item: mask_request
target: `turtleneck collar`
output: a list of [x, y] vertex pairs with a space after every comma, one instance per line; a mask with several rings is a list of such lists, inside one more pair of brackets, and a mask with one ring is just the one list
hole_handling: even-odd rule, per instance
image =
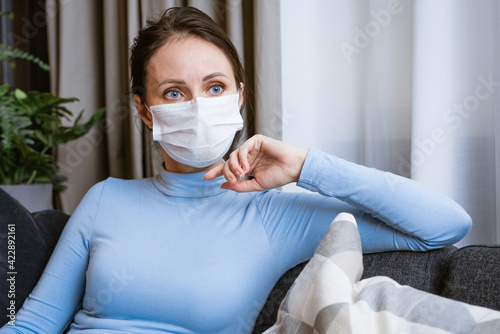
[[225, 181], [223, 176], [208, 181], [202, 178], [206, 171], [194, 173], [175, 173], [167, 171], [162, 165], [161, 172], [153, 178], [153, 182], [156, 188], [168, 196], [189, 198], [198, 197], [207, 197], [216, 195], [224, 192], [228, 190], [219, 188]]

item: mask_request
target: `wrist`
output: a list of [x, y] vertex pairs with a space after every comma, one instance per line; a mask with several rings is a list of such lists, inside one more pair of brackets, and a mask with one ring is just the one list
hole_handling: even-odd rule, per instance
[[296, 162], [296, 167], [294, 168], [295, 172], [293, 178], [294, 182], [298, 182], [300, 178], [301, 173], [308, 153], [308, 149], [300, 147], [298, 147], [296, 154], [296, 158], [294, 159]]

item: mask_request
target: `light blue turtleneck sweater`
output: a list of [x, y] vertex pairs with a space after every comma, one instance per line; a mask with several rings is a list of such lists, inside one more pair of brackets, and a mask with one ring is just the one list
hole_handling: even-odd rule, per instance
[[220, 189], [223, 177], [207, 182], [202, 177], [204, 173], [178, 174], [163, 171], [157, 177], [139, 180], [123, 180], [111, 178], [94, 186], [86, 195], [69, 221], [39, 282], [16, 316], [15, 326], [4, 325], [0, 333], [59, 333], [71, 322], [72, 333], [249, 333], [262, 306], [275, 283], [286, 270], [311, 257], [333, 218], [341, 211], [353, 213], [358, 221], [364, 252], [370, 252], [399, 249], [406, 250], [426, 250], [440, 247], [460, 240], [470, 229], [470, 217], [455, 202], [413, 181], [351, 163], [311, 149], [307, 156], [298, 185], [314, 193], [287, 193], [276, 191], [241, 193]]

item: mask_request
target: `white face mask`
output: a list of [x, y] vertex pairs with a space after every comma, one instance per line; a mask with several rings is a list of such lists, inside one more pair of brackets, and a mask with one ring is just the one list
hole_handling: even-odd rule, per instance
[[206, 167], [220, 160], [229, 149], [234, 138], [236, 132], [242, 129], [243, 123], [239, 110], [239, 94], [235, 94], [218, 97], [205, 98], [201, 97], [186, 102], [151, 106], [149, 110], [152, 114], [153, 128], [153, 140], [158, 141], [169, 156], [178, 162], [195, 167]]

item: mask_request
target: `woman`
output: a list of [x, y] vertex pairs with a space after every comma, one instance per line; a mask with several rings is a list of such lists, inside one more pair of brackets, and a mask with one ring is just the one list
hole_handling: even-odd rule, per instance
[[[165, 166], [157, 177], [140, 180], [122, 180], [111, 178], [96, 185], [87, 193], [68, 223], [42, 277], [16, 317], [16, 327], [3, 327], [0, 333], [59, 333], [71, 322], [70, 332], [105, 333], [249, 333], [260, 309], [278, 278], [290, 268], [312, 256], [330, 222], [341, 211], [351, 212], [357, 218], [364, 251], [371, 252], [396, 249], [411, 250], [429, 250], [456, 242], [468, 232], [471, 222], [464, 210], [451, 200], [411, 180], [354, 164], [312, 149], [308, 150], [258, 135], [248, 140], [224, 162], [221, 158], [227, 151], [236, 133], [242, 126], [240, 110], [244, 102], [245, 82], [243, 69], [236, 52], [228, 37], [208, 16], [193, 8], [174, 8], [166, 11], [158, 21], [148, 23], [135, 40], [131, 55], [132, 82], [134, 98], [140, 116], [162, 148]], [[315, 193], [284, 193], [271, 189], [292, 182]], [[245, 175], [254, 177], [243, 181]]]

